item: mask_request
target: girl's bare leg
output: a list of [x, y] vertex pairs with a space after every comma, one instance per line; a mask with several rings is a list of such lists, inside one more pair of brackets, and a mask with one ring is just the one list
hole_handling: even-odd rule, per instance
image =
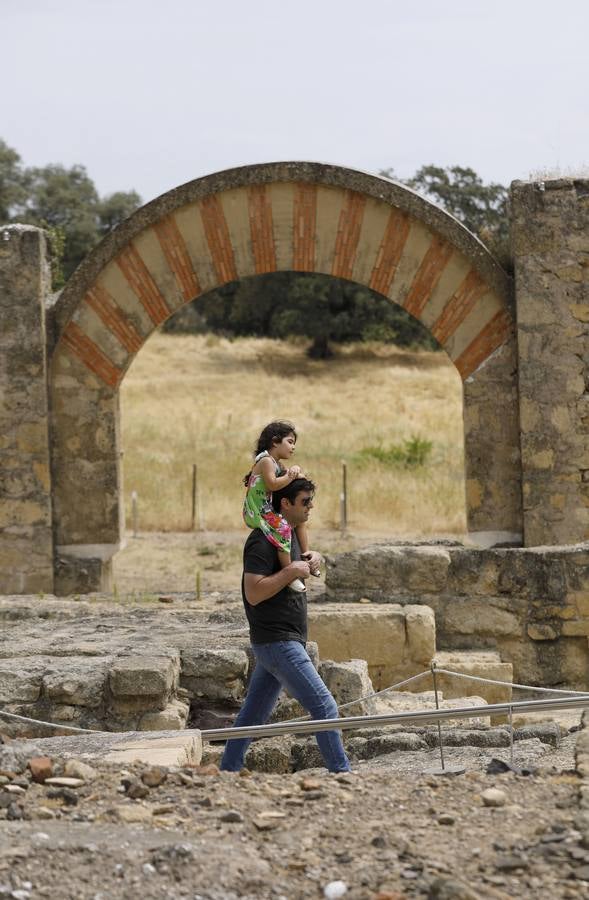
[[[282, 550], [277, 550], [278, 558], [280, 566], [283, 569], [290, 565], [291, 561], [290, 553]], [[302, 592], [306, 590], [304, 582], [300, 578], [296, 578], [288, 585], [291, 589], [298, 592]]]

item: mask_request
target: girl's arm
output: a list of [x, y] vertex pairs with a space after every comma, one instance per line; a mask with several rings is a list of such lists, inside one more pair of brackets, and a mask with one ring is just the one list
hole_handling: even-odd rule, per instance
[[272, 459], [268, 457], [264, 457], [259, 463], [259, 471], [262, 476], [267, 489], [270, 491], [276, 491], [286, 486], [300, 475], [300, 468], [296, 466], [291, 467], [286, 473], [280, 476], [276, 476], [274, 463]]
[[307, 528], [307, 524], [300, 524], [296, 529], [296, 533], [300, 548], [302, 557], [303, 555], [309, 552], [309, 537]]
[[310, 570], [312, 575], [320, 575], [321, 556], [318, 552], [310, 550], [309, 536], [306, 524], [301, 524], [296, 529], [296, 533], [300, 548], [302, 558], [309, 564]]

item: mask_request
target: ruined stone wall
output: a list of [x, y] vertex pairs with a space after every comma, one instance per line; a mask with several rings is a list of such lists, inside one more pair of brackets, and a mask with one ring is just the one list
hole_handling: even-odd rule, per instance
[[0, 589], [0, 593], [30, 593], [53, 590], [53, 550], [47, 408], [47, 385], [45, 339], [45, 298], [49, 289], [49, 275], [43, 231], [29, 226], [15, 225], [0, 229]]
[[502, 660], [513, 664], [514, 680], [530, 684], [575, 686], [585, 690], [589, 679], [589, 545], [575, 547], [478, 550], [455, 545], [390, 545], [370, 546], [362, 550], [337, 555], [327, 562], [327, 598], [338, 603], [357, 601], [362, 598], [381, 603], [409, 605], [423, 604], [432, 608], [435, 614], [437, 649], [442, 650], [492, 650], [499, 653]]
[[589, 180], [560, 179], [534, 183], [515, 182], [512, 187], [512, 233], [517, 299], [519, 390], [523, 476], [524, 538], [526, 546], [569, 544], [587, 540], [589, 536]]

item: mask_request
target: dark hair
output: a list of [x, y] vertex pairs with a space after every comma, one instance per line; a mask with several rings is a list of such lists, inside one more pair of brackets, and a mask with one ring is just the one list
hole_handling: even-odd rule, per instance
[[[253, 454], [254, 458], [260, 453], [264, 451], [269, 451], [275, 443], [279, 443], [288, 435], [293, 434], [296, 442], [297, 434], [296, 429], [292, 423], [284, 421], [273, 421], [264, 428], [259, 437]], [[244, 484], [247, 488], [251, 474], [251, 470], [243, 477]]]
[[303, 477], [298, 477], [284, 487], [277, 491], [272, 492], [272, 504], [275, 511], [280, 513], [281, 507], [281, 500], [284, 498], [288, 499], [291, 504], [294, 503], [299, 493], [304, 492], [309, 492], [314, 494], [315, 490], [315, 485], [310, 479]]

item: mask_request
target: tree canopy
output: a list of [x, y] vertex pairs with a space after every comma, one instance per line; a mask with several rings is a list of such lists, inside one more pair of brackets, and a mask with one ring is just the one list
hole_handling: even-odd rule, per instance
[[20, 155], [0, 139], [0, 223], [20, 222], [47, 228], [53, 250], [53, 288], [60, 288], [86, 256], [106, 233], [122, 221], [142, 204], [141, 198], [135, 191], [119, 192], [101, 198], [84, 165], [74, 165], [70, 169], [58, 164], [50, 164], [43, 167], [23, 168]]

